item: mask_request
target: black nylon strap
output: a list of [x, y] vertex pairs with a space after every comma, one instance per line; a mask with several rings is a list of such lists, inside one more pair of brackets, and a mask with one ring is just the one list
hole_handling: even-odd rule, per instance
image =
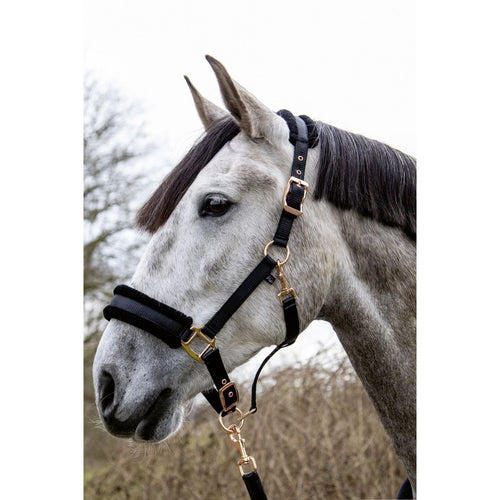
[[262, 483], [258, 474], [255, 470], [250, 472], [242, 475], [242, 479], [243, 479], [251, 500], [267, 500], [267, 496], [264, 490]]
[[[256, 399], [257, 385], [260, 374], [267, 363], [279, 350], [294, 343], [300, 332], [300, 327], [295, 298], [291, 295], [283, 299], [283, 307], [286, 330], [285, 340], [274, 349], [263, 361], [257, 371], [252, 384], [250, 411], [257, 411], [257, 406]], [[217, 350], [211, 351], [202, 357], [205, 362], [214, 382], [225, 379], [229, 380], [220, 356], [215, 355]], [[216, 412], [225, 416], [228, 412], [224, 411], [219, 393], [219, 388], [216, 383], [216, 388], [212, 388], [202, 393], [212, 407]], [[230, 405], [226, 404], [226, 408]]]
[[[217, 334], [236, 311], [259, 285], [270, 273], [277, 263], [270, 256], [265, 256], [262, 260], [216, 313], [207, 323], [203, 329], [203, 332], [207, 337], [214, 338]], [[230, 380], [219, 353], [218, 349], [211, 349], [201, 358], [205, 363], [215, 385], [215, 387], [201, 393], [218, 414], [222, 412], [223, 416], [234, 410], [238, 401], [238, 393], [235, 385]], [[226, 389], [222, 390], [225, 384]]]
[[137, 290], [126, 285], [117, 285], [113, 291], [114, 295], [120, 295], [131, 299], [137, 302], [147, 306], [163, 314], [180, 323], [190, 326], [192, 322], [192, 318], [173, 308]]
[[[283, 109], [276, 113], [283, 118], [286, 122], [288, 126], [289, 130], [289, 141], [293, 146], [296, 143], [298, 135], [298, 130], [296, 120], [294, 115], [290, 111]], [[311, 118], [306, 115], [300, 115], [299, 117], [306, 123], [309, 141], [309, 148], [313, 148], [317, 146], [319, 141], [318, 134], [315, 123]]]
[[[304, 179], [309, 143], [307, 126], [301, 118], [295, 117], [297, 129], [297, 137], [295, 143], [291, 172], [291, 176], [303, 181]], [[282, 247], [286, 247], [289, 238], [293, 223], [297, 216], [283, 209], [275, 234], [273, 238], [275, 244]], [[305, 194], [305, 187], [292, 182], [286, 200], [288, 206], [299, 211]]]
[[[227, 321], [275, 266], [276, 262], [266, 256], [261, 262], [226, 302], [211, 320], [204, 326], [204, 334], [211, 338], [215, 337]], [[300, 331], [299, 319], [295, 299], [292, 294], [283, 299], [283, 307], [286, 330], [286, 339], [267, 356], [260, 366], [256, 374], [252, 385], [251, 410], [257, 411], [256, 396], [258, 379], [262, 370], [269, 360], [281, 349], [294, 343]], [[295, 118], [297, 129], [291, 175], [300, 180], [304, 179], [309, 141], [307, 128], [305, 122], [300, 118]], [[225, 414], [220, 396], [220, 387], [217, 387], [216, 377], [220, 378], [222, 373], [226, 373], [220, 357], [215, 355], [212, 349], [203, 359], [213, 360], [208, 367], [217, 388], [202, 392], [216, 412]], [[273, 239], [275, 244], [286, 248], [294, 219], [298, 216], [283, 210]], [[286, 203], [292, 208], [299, 209], [304, 197], [304, 187], [295, 183], [291, 183]]]
[[[238, 393], [235, 383], [231, 382], [223, 363], [218, 348], [210, 350], [201, 357], [208, 370], [215, 385], [215, 389], [210, 390], [203, 393], [208, 400], [212, 407], [217, 406], [218, 413], [224, 412], [226, 414], [235, 409], [238, 402]], [[210, 399], [205, 395], [209, 392]]]
[[[273, 240], [275, 244], [284, 248], [287, 246], [293, 223], [297, 216], [288, 212], [283, 209]], [[289, 194], [287, 198], [287, 203], [289, 206], [298, 210], [302, 202], [304, 195], [304, 187], [299, 186], [296, 184], [291, 184]]]
[[276, 262], [270, 256], [265, 256], [262, 260], [229, 298], [221, 307], [213, 317], [208, 321], [203, 330], [203, 332], [207, 337], [214, 338], [217, 334], [236, 311], [240, 307], [259, 285], [270, 273], [276, 266]]
[[224, 412], [221, 401], [220, 402], [219, 394], [218, 390], [214, 387], [213, 387], [205, 391], [202, 391], [202, 395], [206, 398], [207, 402], [211, 405], [215, 412], [224, 416], [228, 414], [228, 412]]
[[298, 135], [295, 146], [292, 167], [292, 176], [296, 177], [302, 180], [304, 179], [304, 175], [309, 145], [308, 131], [305, 122], [299, 117], [295, 117], [298, 129]]
[[286, 336], [282, 346], [285, 347], [293, 344], [298, 336], [300, 332], [300, 327], [297, 308], [295, 299], [293, 295], [291, 295], [283, 299], [283, 305], [284, 317], [286, 328]]

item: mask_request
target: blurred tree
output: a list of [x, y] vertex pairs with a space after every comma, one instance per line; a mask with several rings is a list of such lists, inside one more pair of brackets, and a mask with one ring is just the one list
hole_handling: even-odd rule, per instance
[[[152, 146], [146, 139], [139, 106], [124, 99], [115, 88], [102, 85], [93, 75], [86, 75], [84, 83], [84, 272], [85, 332], [86, 353], [92, 355], [103, 327], [102, 308], [110, 299], [114, 285], [131, 275], [138, 259], [138, 250], [143, 244], [134, 233], [132, 238], [133, 212], [137, 207], [139, 195], [143, 192], [146, 177], [143, 164], [152, 151]], [[137, 168], [140, 159], [142, 168]]]

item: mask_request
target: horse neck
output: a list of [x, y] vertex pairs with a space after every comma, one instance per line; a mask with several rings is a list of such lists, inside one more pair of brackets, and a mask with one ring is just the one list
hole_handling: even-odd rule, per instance
[[343, 244], [343, 255], [336, 256], [330, 293], [320, 313], [320, 319], [326, 319], [332, 324], [354, 368], [368, 393], [413, 485], [415, 485], [415, 417], [416, 413], [415, 388], [415, 246], [401, 230], [384, 226], [374, 221], [351, 212], [338, 211], [336, 221]]

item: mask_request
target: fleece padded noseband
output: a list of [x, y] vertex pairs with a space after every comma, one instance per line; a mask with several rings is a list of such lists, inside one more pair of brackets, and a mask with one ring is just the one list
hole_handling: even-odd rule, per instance
[[180, 347], [182, 338], [190, 329], [193, 319], [163, 303], [150, 297], [145, 294], [125, 285], [118, 285], [114, 290], [114, 296], [110, 304], [104, 308], [103, 313], [105, 319], [110, 320], [114, 318], [137, 327], [150, 333], [167, 344], [172, 348], [176, 348]]

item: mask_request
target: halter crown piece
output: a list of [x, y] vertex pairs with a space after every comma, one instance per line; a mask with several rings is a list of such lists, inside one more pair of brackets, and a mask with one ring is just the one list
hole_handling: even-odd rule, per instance
[[[285, 187], [282, 200], [283, 208], [274, 237], [265, 247], [263, 258], [209, 321], [203, 326], [193, 326], [192, 318], [126, 285], [118, 285], [114, 290], [114, 296], [110, 304], [104, 308], [103, 315], [107, 320], [116, 319], [137, 327], [155, 336], [172, 348], [183, 347], [194, 360], [205, 364], [215, 385], [203, 394], [219, 416], [220, 423], [226, 431], [231, 442], [240, 452], [239, 468], [251, 499], [256, 500], [267, 500], [266, 495], [258, 474], [254, 458], [248, 455], [240, 431], [246, 417], [257, 411], [256, 390], [258, 378], [265, 364], [281, 349], [294, 343], [300, 332], [295, 290], [288, 286], [283, 269], [290, 256], [288, 241], [294, 220], [302, 214], [308, 186], [304, 179], [308, 148], [317, 146], [318, 139], [314, 122], [307, 116], [294, 117], [288, 110], [282, 110], [277, 113], [285, 120], [290, 131], [289, 140], [295, 146], [290, 178]], [[283, 308], [286, 331], [285, 340], [280, 344], [264, 359], [255, 376], [252, 386], [251, 407], [244, 415], [237, 407], [240, 398], [235, 383], [230, 380], [216, 345], [216, 336], [226, 323], [258, 286], [268, 277], [274, 268], [278, 268], [278, 276], [282, 289], [277, 298]], [[273, 244], [286, 249], [286, 256], [283, 262], [275, 260], [268, 255], [268, 250]], [[239, 415], [238, 423], [226, 427], [223, 422], [223, 417], [234, 412]], [[195, 352], [191, 343], [198, 338], [207, 344], [201, 352]], [[247, 465], [252, 470], [245, 472]]]

